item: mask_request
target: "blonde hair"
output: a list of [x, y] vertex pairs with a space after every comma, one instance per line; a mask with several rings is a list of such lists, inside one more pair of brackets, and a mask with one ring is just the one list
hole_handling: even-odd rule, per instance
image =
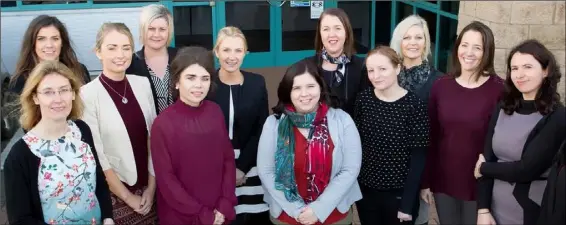
[[82, 115], [84, 106], [79, 94], [81, 84], [81, 80], [66, 66], [62, 62], [49, 60], [49, 61], [40, 62], [32, 71], [25, 83], [20, 99], [21, 109], [20, 124], [24, 130], [31, 130], [42, 118], [39, 105], [35, 104], [34, 98], [37, 94], [37, 89], [44, 77], [51, 75], [59, 75], [64, 77], [69, 80], [73, 92], [76, 98], [72, 102], [72, 108], [70, 113], [66, 118], [73, 120], [79, 119]]
[[150, 25], [155, 19], [162, 18], [166, 20], [168, 24], [168, 37], [166, 46], [169, 46], [173, 38], [174, 24], [173, 18], [169, 10], [164, 6], [160, 4], [151, 4], [142, 8], [140, 16], [140, 26], [139, 35], [140, 41], [144, 46], [144, 40]]
[[393, 31], [392, 38], [390, 43], [390, 47], [395, 50], [401, 59], [405, 58], [404, 57], [401, 48], [401, 44], [404, 37], [407, 32], [411, 27], [416, 26], [422, 28], [425, 38], [425, 48], [423, 51], [421, 58], [424, 61], [428, 61], [427, 57], [431, 54], [431, 41], [428, 26], [426, 21], [421, 17], [417, 15], [410, 15], [400, 22]]
[[127, 26], [123, 23], [105, 22], [99, 29], [96, 38], [95, 51], [99, 51], [100, 50], [105, 37], [108, 33], [112, 31], [116, 31], [127, 36], [130, 41], [130, 43], [133, 50], [134, 48], [134, 42], [132, 34]]
[[218, 36], [217, 34], [216, 42], [214, 47], [214, 51], [217, 51], [221, 43], [228, 37], [237, 37], [242, 39], [244, 43], [244, 51], [248, 51], [247, 41], [245, 36], [239, 28], [232, 26], [227, 26], [218, 31]]

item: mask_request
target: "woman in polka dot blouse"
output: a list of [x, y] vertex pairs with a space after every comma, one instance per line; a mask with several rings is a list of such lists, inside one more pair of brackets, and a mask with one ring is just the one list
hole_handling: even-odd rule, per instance
[[400, 87], [397, 78], [401, 68], [402, 61], [394, 50], [388, 47], [381, 46], [369, 52], [366, 61], [369, 79], [375, 88], [360, 92], [355, 104], [354, 119], [359, 130], [362, 143], [362, 165], [358, 179], [362, 193], [363, 199], [356, 203], [360, 218], [361, 224], [413, 224], [418, 215], [418, 195], [421, 175], [424, 168], [425, 153], [429, 143], [429, 128], [427, 112], [425, 104], [417, 95]]

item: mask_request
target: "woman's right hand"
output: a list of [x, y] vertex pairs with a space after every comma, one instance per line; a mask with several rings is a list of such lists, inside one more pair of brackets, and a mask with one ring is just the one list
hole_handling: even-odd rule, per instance
[[220, 225], [224, 223], [225, 222], [225, 218], [223, 214], [216, 210], [214, 210], [214, 214], [215, 216], [214, 223], [212, 224], [216, 225]]
[[142, 214], [141, 207], [141, 200], [142, 200], [141, 196], [139, 196], [134, 194], [130, 194], [125, 200], [125, 203], [136, 212], [140, 214]]
[[420, 193], [422, 199], [428, 204], [432, 204], [433, 197], [432, 193], [429, 188], [425, 189], [422, 189]]
[[480, 225], [496, 225], [496, 223], [493, 217], [490, 212], [481, 212], [483, 213], [478, 213], [477, 220], [477, 224]]

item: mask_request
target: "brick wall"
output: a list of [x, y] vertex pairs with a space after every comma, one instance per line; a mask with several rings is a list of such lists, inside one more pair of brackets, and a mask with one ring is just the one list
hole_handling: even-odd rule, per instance
[[559, 91], [563, 100], [565, 96], [566, 78], [565, 70], [566, 58], [566, 38], [565, 18], [566, 4], [562, 1], [461, 1], [460, 4], [458, 20], [458, 33], [468, 24], [472, 21], [476, 20], [484, 23], [492, 29], [495, 37], [495, 70], [500, 76], [504, 76], [506, 59], [512, 47], [524, 40], [534, 38], [540, 41], [554, 53], [560, 65], [563, 76], [559, 85]]

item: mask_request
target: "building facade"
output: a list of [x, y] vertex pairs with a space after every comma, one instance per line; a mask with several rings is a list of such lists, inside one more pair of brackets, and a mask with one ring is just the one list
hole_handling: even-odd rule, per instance
[[499, 75], [504, 76], [506, 68], [506, 61], [511, 48], [522, 41], [533, 38], [540, 41], [553, 52], [560, 65], [560, 69], [563, 76], [558, 87], [564, 101], [566, 82], [565, 73], [566, 57], [565, 53], [566, 43], [565, 19], [566, 5], [565, 1], [461, 1], [458, 16], [458, 32], [471, 21], [476, 20], [483, 22], [492, 29], [495, 37], [495, 58], [494, 62], [496, 71]]

